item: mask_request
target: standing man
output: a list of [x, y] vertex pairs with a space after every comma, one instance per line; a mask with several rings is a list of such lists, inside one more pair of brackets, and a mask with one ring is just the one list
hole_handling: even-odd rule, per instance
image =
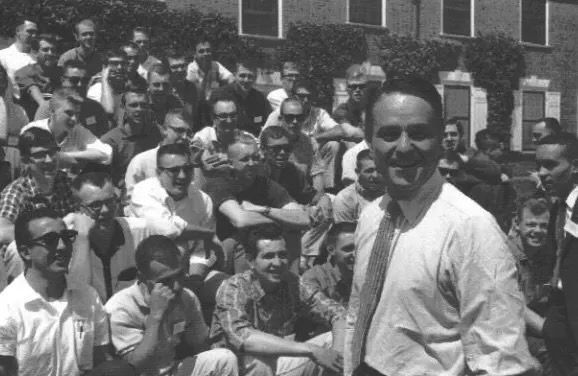
[[440, 177], [437, 171], [438, 160], [441, 154], [442, 122], [442, 103], [438, 92], [430, 82], [415, 77], [388, 80], [374, 97], [369, 98], [365, 130], [367, 139], [374, 153], [377, 167], [384, 177], [387, 194], [370, 204], [361, 215], [355, 238], [357, 253], [346, 330], [345, 375], [423, 375], [430, 374], [463, 375], [467, 374], [520, 375], [533, 371], [536, 364], [530, 355], [524, 336], [524, 300], [516, 280], [516, 266], [498, 226], [492, 216]]
[[220, 63], [213, 60], [213, 52], [211, 44], [207, 39], [200, 39], [195, 46], [195, 50], [194, 61], [189, 64], [187, 68], [187, 75], [186, 79], [192, 82], [196, 85], [199, 92], [205, 100], [209, 100], [212, 91], [217, 88], [226, 84], [234, 82], [235, 76]]
[[28, 20], [24, 20], [16, 26], [15, 37], [15, 42], [7, 48], [0, 50], [0, 64], [6, 71], [11, 84], [12, 84], [12, 94], [17, 98], [19, 98], [19, 90], [15, 78], [15, 72], [20, 69], [28, 65], [34, 64], [36, 60], [31, 53], [32, 45], [36, 38], [38, 31], [36, 23]]
[[282, 87], [278, 89], [272, 91], [267, 95], [267, 99], [269, 102], [273, 110], [277, 110], [280, 106], [283, 101], [288, 98], [292, 94], [293, 86], [295, 82], [300, 76], [300, 72], [295, 62], [287, 61], [282, 64], [281, 69], [281, 75]]
[[558, 135], [563, 132], [560, 124], [557, 119], [549, 117], [540, 120], [535, 124], [532, 129], [532, 140], [535, 145], [538, 145], [540, 141], [547, 136], [554, 135]]
[[256, 77], [256, 68], [254, 64], [248, 61], [241, 61], [236, 63], [235, 82], [225, 86], [218, 90], [218, 91], [234, 98], [238, 106], [238, 118], [240, 129], [258, 136], [267, 118], [271, 112], [271, 108], [264, 95], [259, 91], [253, 87]]
[[97, 32], [95, 23], [89, 19], [84, 19], [77, 23], [74, 28], [74, 35], [77, 42], [78, 46], [63, 53], [60, 57], [57, 65], [62, 66], [68, 61], [73, 60], [78, 61], [86, 66], [87, 70], [87, 76], [91, 77], [99, 72], [102, 68], [102, 55], [96, 50]]
[[150, 37], [149, 33], [146, 28], [142, 27], [135, 27], [132, 31], [132, 42], [137, 46], [139, 50], [138, 67], [138, 73], [142, 78], [146, 79], [149, 70], [151, 66], [155, 64], [159, 64], [161, 61], [150, 54]]

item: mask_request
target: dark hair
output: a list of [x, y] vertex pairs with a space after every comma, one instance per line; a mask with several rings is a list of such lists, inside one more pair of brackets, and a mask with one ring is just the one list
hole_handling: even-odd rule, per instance
[[288, 60], [281, 63], [279, 68], [280, 70], [281, 75], [283, 75], [283, 71], [293, 67], [300, 71], [300, 68], [296, 62], [292, 60]]
[[166, 75], [170, 75], [170, 70], [167, 65], [166, 65], [162, 63], [157, 63], [152, 65], [149, 69], [147, 73], [147, 83], [151, 78], [153, 73], [162, 76]]
[[255, 73], [257, 69], [257, 65], [254, 59], [242, 59], [237, 61], [235, 65], [236, 71], [237, 73], [239, 69], [242, 66]]
[[46, 130], [36, 127], [31, 127], [23, 132], [19, 137], [18, 148], [22, 158], [28, 158], [30, 155], [32, 147], [41, 147], [51, 149], [58, 147], [56, 141], [52, 133]]
[[279, 108], [279, 111], [281, 116], [283, 115], [283, 111], [285, 104], [292, 102], [293, 103], [299, 104], [299, 106], [303, 107], [303, 105], [301, 101], [296, 97], [294, 95], [283, 100]]
[[149, 101], [149, 98], [147, 92], [147, 87], [143, 84], [137, 84], [134, 82], [130, 82], [129, 80], [129, 82], [126, 86], [125, 90], [121, 97], [121, 103], [122, 107], [125, 107], [126, 103], [126, 96], [130, 93], [135, 94], [142, 95], [147, 97], [147, 101]]
[[207, 43], [211, 45], [212, 48], [212, 43], [207, 37], [203, 36], [194, 41], [194, 47], [195, 53], [197, 48], [200, 44], [204, 44]]
[[559, 122], [556, 118], [549, 117], [545, 117], [545, 118], [540, 119], [536, 124], [543, 122], [544, 123], [546, 128], [550, 130], [554, 134], [559, 134], [563, 131], [561, 126]]
[[14, 223], [14, 231], [15, 241], [18, 249], [28, 244], [32, 237], [29, 230], [29, 223], [34, 220], [42, 218], [51, 218], [56, 219], [60, 217], [54, 210], [46, 207], [42, 207], [29, 210], [27, 210], [19, 214]]
[[175, 243], [168, 237], [161, 235], [152, 235], [142, 241], [137, 247], [135, 251], [135, 261], [137, 269], [142, 275], [147, 276], [150, 274], [150, 266], [151, 262], [156, 261], [164, 265], [172, 267], [178, 267], [181, 263], [181, 254]]
[[148, 29], [144, 27], [140, 26], [136, 26], [138, 27], [134, 27], [131, 32], [133, 39], [135, 33], [141, 33], [146, 34], [150, 39], [150, 33]]
[[220, 102], [230, 102], [234, 103], [238, 111], [239, 107], [235, 98], [231, 95], [227, 93], [222, 90], [215, 90], [211, 95], [209, 101], [210, 108], [211, 110], [211, 117], [214, 117], [214, 109], [217, 103]]
[[103, 66], [104, 65], [108, 64], [109, 59], [114, 58], [121, 58], [125, 60], [127, 60], [127, 56], [126, 52], [121, 48], [123, 47], [116, 47], [118, 48], [113, 48], [106, 51], [105, 57], [105, 61], [103, 62]]
[[106, 172], [98, 172], [92, 171], [90, 172], [84, 172], [79, 175], [72, 180], [71, 186], [75, 191], [79, 191], [85, 184], [89, 184], [97, 187], [102, 188], [108, 183], [112, 183], [112, 179], [111, 175]]
[[80, 96], [75, 88], [64, 88], [60, 87], [62, 88], [57, 89], [53, 92], [52, 96], [49, 102], [49, 108], [52, 113], [59, 107], [58, 103], [64, 102], [68, 102], [76, 105], [80, 105], [84, 102], [84, 98]]
[[568, 161], [572, 161], [578, 159], [578, 140], [574, 134], [566, 132], [562, 132], [559, 134], [555, 134], [549, 135], [539, 140], [538, 145], [560, 145], [565, 147], [564, 150], [563, 155]]
[[326, 241], [326, 246], [330, 246], [330, 245], [334, 246], [336, 241], [339, 234], [346, 233], [355, 233], [357, 225], [357, 222], [338, 222], [333, 224], [327, 234]]
[[63, 73], [67, 71], [69, 69], [74, 69], [87, 70], [87, 65], [77, 60], [69, 60], [63, 63], [62, 69]]
[[434, 113], [434, 121], [437, 125], [441, 136], [443, 123], [442, 119], [443, 109], [441, 96], [433, 84], [423, 78], [417, 77], [410, 76], [406, 77], [395, 78], [388, 80], [380, 87], [375, 87], [369, 86], [367, 93], [366, 117], [365, 126], [365, 136], [368, 141], [371, 141], [373, 134], [374, 119], [373, 118], [373, 111], [382, 96], [390, 94], [397, 93], [414, 96], [423, 99], [431, 106]]
[[57, 40], [54, 34], [46, 33], [42, 33], [31, 43], [31, 47], [34, 51], [38, 51], [39, 50], [40, 42], [44, 41], [51, 44], [55, 46], [55, 47], [58, 46]]
[[280, 139], [284, 137], [291, 141], [291, 136], [289, 132], [285, 127], [274, 125], [275, 126], [270, 126], [263, 129], [260, 136], [260, 145], [262, 149], [267, 149], [268, 145], [268, 140], [271, 139], [276, 140]]
[[177, 155], [184, 156], [190, 159], [191, 156], [189, 148], [186, 145], [179, 143], [175, 144], [169, 144], [160, 146], [157, 152], [157, 158], [156, 156], [157, 165], [160, 166], [160, 161], [163, 155]]
[[[120, 49], [124, 51], [125, 49], [130, 48], [134, 49], [138, 51], [139, 49], [138, 45], [135, 43], [131, 41], [127, 41], [122, 44], [121, 43]], [[126, 55], [126, 52], [125, 53]]]
[[257, 257], [259, 250], [257, 245], [260, 240], [274, 240], [283, 239], [283, 233], [281, 227], [276, 224], [272, 223], [270, 224], [262, 224], [249, 227], [242, 231], [241, 235], [241, 240], [248, 258], [253, 260]]
[[495, 141], [500, 142], [500, 135], [496, 132], [490, 129], [486, 128], [481, 130], [476, 133], [475, 138], [475, 143], [477, 150], [484, 151], [488, 150], [491, 141]]
[[533, 215], [540, 215], [550, 210], [550, 205], [548, 201], [545, 197], [527, 196], [522, 196], [517, 200], [516, 205], [516, 209], [517, 217], [519, 221], [522, 219], [523, 212], [527, 207]]
[[295, 82], [292, 89], [292, 94], [296, 96], [297, 90], [298, 89], [306, 89], [312, 96], [316, 96], [315, 90], [312, 84], [309, 80], [303, 79], [299, 79], [295, 81]]
[[374, 159], [370, 149], [364, 149], [359, 152], [356, 157], [356, 163], [357, 169], [360, 169], [361, 161], [366, 160], [371, 160], [373, 161]]
[[457, 117], [453, 117], [451, 118], [445, 122], [444, 127], [448, 125], [456, 125], [457, 130], [460, 136], [463, 136], [464, 132], [462, 123]]
[[78, 35], [78, 29], [79, 25], [84, 24], [91, 24], [94, 26], [95, 30], [97, 29], [97, 25], [96, 24], [92, 19], [86, 18], [87, 19], [83, 19], [75, 24], [74, 27], [74, 34], [77, 35]]
[[162, 62], [167, 66], [169, 66], [168, 61], [169, 57], [171, 59], [178, 59], [182, 58], [186, 60], [187, 60], [187, 56], [185, 54], [182, 50], [174, 48], [167, 48], [164, 52]]

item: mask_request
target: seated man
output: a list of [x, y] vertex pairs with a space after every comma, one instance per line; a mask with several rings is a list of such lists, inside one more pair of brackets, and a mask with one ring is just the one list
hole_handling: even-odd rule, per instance
[[97, 294], [90, 286], [79, 284], [68, 284], [66, 278], [69, 262], [73, 253], [73, 243], [77, 233], [73, 230], [67, 230], [64, 222], [57, 213], [49, 209], [41, 208], [26, 212], [19, 216], [15, 223], [15, 235], [18, 251], [26, 266], [26, 271], [18, 276], [0, 295], [0, 374], [13, 376], [20, 375], [42, 375], [77, 376], [84, 375], [106, 359], [109, 340], [107, 315]]
[[111, 337], [117, 355], [134, 366], [140, 375], [165, 375], [200, 376], [209, 375], [238, 376], [237, 359], [233, 353], [225, 349], [208, 350], [208, 329], [203, 320], [199, 300], [191, 291], [182, 287], [186, 272], [183, 267], [180, 253], [176, 245], [168, 238], [158, 235], [154, 235], [140, 242], [135, 254], [135, 259], [138, 271], [138, 282], [114, 295], [106, 304], [106, 311], [110, 315]]
[[293, 86], [295, 82], [300, 76], [300, 71], [295, 62], [290, 61], [286, 61], [282, 63], [280, 71], [281, 75], [282, 87], [278, 89], [273, 90], [267, 95], [267, 99], [269, 102], [273, 110], [277, 110], [280, 106], [283, 101], [292, 95]]
[[68, 178], [63, 172], [58, 170], [57, 155], [59, 150], [53, 135], [45, 130], [33, 127], [21, 134], [19, 140], [19, 149], [23, 165], [26, 172], [7, 186], [0, 195], [0, 244], [6, 245], [14, 240], [14, 222], [21, 213], [33, 209], [35, 204], [42, 203], [54, 210], [62, 217], [76, 210], [77, 205], [73, 198]]
[[[217, 235], [222, 242], [225, 249], [225, 254], [228, 259], [227, 271], [232, 271], [234, 258], [234, 272], [241, 272], [250, 267], [245, 257], [244, 250], [238, 246], [238, 230], [259, 224], [270, 223], [277, 223], [286, 231], [299, 231], [307, 229], [310, 225], [310, 219], [307, 211], [294, 201], [283, 187], [260, 174], [261, 166], [261, 158], [256, 139], [251, 135], [243, 133], [237, 135], [227, 148], [227, 157], [231, 165], [230, 175], [217, 176], [209, 179], [204, 189], [211, 196], [215, 209], [217, 224]], [[299, 245], [295, 244], [290, 247], [290, 263], [299, 260]], [[291, 265], [296, 268], [297, 264]]]
[[182, 109], [184, 106], [181, 100], [173, 94], [173, 88], [171, 85], [171, 75], [169, 70], [164, 64], [156, 64], [151, 66], [147, 74], [148, 93], [150, 100], [151, 108], [153, 119], [156, 123], [162, 123], [167, 113], [171, 110], [178, 109]]
[[363, 150], [357, 156], [357, 165], [356, 172], [358, 177], [356, 182], [346, 187], [337, 194], [333, 202], [333, 211], [335, 223], [342, 222], [357, 222], [359, 216], [364, 208], [371, 202], [384, 194], [384, 183], [382, 175], [378, 172], [375, 162], [371, 154], [370, 150]]
[[53, 134], [60, 149], [58, 156], [62, 168], [81, 168], [88, 163], [110, 164], [112, 157], [112, 148], [108, 145], [102, 142], [87, 129], [78, 122], [81, 104], [83, 100], [76, 92], [75, 90], [62, 88], [55, 91], [50, 101], [50, 118], [32, 122], [22, 128], [21, 133], [31, 128], [40, 128], [48, 131]]
[[[368, 81], [366, 73], [360, 64], [354, 64], [347, 69], [346, 74], [347, 93], [349, 97], [347, 101], [337, 106], [332, 115], [335, 120], [344, 127], [348, 128], [352, 133], [353, 142], [358, 142], [364, 139], [365, 108], [368, 88]], [[352, 146], [351, 144], [348, 148]]]
[[137, 246], [142, 240], [153, 233], [153, 226], [148, 226], [145, 219], [121, 216], [118, 209], [119, 203], [110, 175], [104, 172], [87, 172], [76, 177], [72, 183], [73, 194], [79, 204], [80, 210], [75, 213], [68, 215], [65, 219], [70, 228], [77, 230], [79, 234], [75, 249], [75, 254], [69, 271], [71, 281], [88, 284], [96, 289], [102, 301], [106, 302], [114, 293], [127, 286], [127, 282], [136, 280], [136, 271], [134, 261], [134, 253]]
[[[248, 230], [245, 243], [246, 254], [253, 268], [234, 276], [223, 283], [218, 292], [217, 305], [212, 324], [210, 337], [214, 347], [224, 347], [232, 349], [239, 357], [241, 372], [246, 376], [301, 375], [315, 375], [322, 369], [341, 373], [342, 365], [341, 354], [342, 350], [341, 331], [345, 307], [323, 296], [310, 286], [300, 282], [298, 277], [288, 270], [288, 250], [280, 228], [273, 224], [263, 224]], [[304, 343], [297, 342], [290, 338], [295, 334], [295, 320], [299, 317], [309, 317], [320, 323], [332, 325], [334, 332], [333, 339], [329, 332]]]
[[211, 42], [204, 37], [195, 42], [195, 49], [194, 60], [188, 66], [186, 79], [196, 85], [199, 93], [206, 100], [210, 99], [212, 91], [224, 85], [234, 82], [235, 78], [233, 74], [217, 61], [213, 61], [212, 47]]
[[178, 143], [183, 143], [188, 145], [188, 139], [191, 129], [191, 127], [182, 110], [173, 110], [166, 114], [164, 124], [158, 124], [162, 139], [157, 147], [142, 152], [134, 156], [130, 161], [127, 168], [125, 176], [126, 199], [130, 199], [131, 194], [135, 184], [148, 178], [156, 176], [157, 165], [156, 163], [157, 153], [160, 146]]

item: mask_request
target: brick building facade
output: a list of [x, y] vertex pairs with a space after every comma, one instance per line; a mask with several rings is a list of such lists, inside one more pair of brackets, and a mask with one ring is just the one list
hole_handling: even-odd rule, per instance
[[[520, 90], [515, 93], [515, 108], [512, 115], [512, 150], [531, 150], [530, 125], [540, 117], [549, 116], [558, 118], [567, 129], [575, 133], [578, 129], [578, 9], [578, 2], [574, 0], [211, 0], [166, 0], [168, 5], [176, 8], [191, 5], [204, 12], [217, 12], [237, 19], [239, 23], [239, 33], [255, 37], [266, 42], [270, 46], [280, 42], [286, 34], [290, 24], [297, 21], [323, 23], [352, 23], [366, 25], [369, 33], [376, 28], [386, 27], [393, 33], [408, 34], [424, 39], [438, 38], [462, 41], [481, 33], [496, 31], [502, 32], [522, 42], [525, 48], [526, 74], [520, 81]], [[446, 117], [458, 116], [466, 123], [469, 143], [473, 143], [473, 133], [486, 127], [487, 103], [484, 89], [475, 87], [470, 73], [457, 70], [453, 72], [441, 72], [438, 88], [444, 99]], [[376, 48], [370, 43], [370, 62], [375, 62]]]

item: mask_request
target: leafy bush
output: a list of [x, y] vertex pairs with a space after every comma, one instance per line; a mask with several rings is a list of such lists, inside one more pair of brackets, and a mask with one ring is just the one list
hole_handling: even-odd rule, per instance
[[53, 32], [63, 37], [62, 46], [63, 51], [74, 46], [73, 24], [84, 18], [92, 18], [99, 26], [99, 49], [104, 50], [116, 46], [129, 39], [132, 28], [142, 26], [151, 30], [153, 54], [160, 54], [168, 47], [179, 49], [188, 54], [193, 52], [195, 41], [204, 36], [212, 41], [217, 59], [230, 68], [238, 58], [258, 58], [263, 56], [261, 50], [249, 41], [238, 37], [236, 21], [219, 15], [201, 13], [192, 8], [181, 10], [168, 9], [165, 4], [156, 0], [35, 0], [0, 0], [0, 35], [12, 36], [19, 19], [28, 18], [37, 22], [41, 32]]
[[291, 24], [287, 34], [285, 44], [278, 49], [278, 57], [281, 61], [294, 60], [304, 71], [304, 77], [312, 82], [317, 92], [317, 99], [315, 104], [327, 109], [331, 109], [334, 91], [333, 78], [338, 77], [343, 77], [346, 69], [353, 63], [361, 63], [367, 59], [368, 46], [363, 28], [344, 24], [332, 24], [318, 25], [307, 23]]
[[472, 73], [475, 85], [487, 89], [488, 101], [488, 127], [499, 131], [505, 134], [510, 134], [511, 116], [514, 106], [513, 93], [518, 87], [520, 78], [524, 75], [525, 67], [523, 48], [519, 42], [512, 38], [502, 34], [480, 34], [477, 38], [471, 39], [464, 47], [464, 63], [467, 69]]

